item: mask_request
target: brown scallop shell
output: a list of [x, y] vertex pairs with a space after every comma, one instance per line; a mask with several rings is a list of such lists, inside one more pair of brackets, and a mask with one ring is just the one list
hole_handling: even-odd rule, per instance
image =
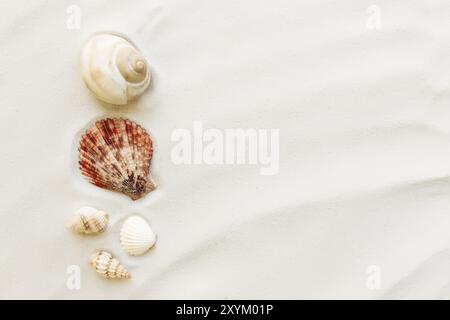
[[150, 177], [150, 166], [153, 150], [152, 145], [152, 141], [146, 130], [136, 123], [130, 120], [118, 118], [114, 119], [107, 118], [97, 121], [83, 136], [79, 145], [79, 167], [82, 173], [90, 182], [98, 187], [122, 193], [134, 200], [139, 199], [156, 188]]

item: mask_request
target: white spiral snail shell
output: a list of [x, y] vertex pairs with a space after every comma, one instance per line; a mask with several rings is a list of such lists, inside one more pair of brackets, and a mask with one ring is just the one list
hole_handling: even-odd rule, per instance
[[83, 79], [87, 86], [97, 98], [108, 103], [116, 105], [124, 105], [141, 95], [149, 85], [151, 78], [148, 61], [132, 42], [125, 36], [119, 34], [107, 32], [93, 34], [83, 47], [81, 55], [81, 67]]

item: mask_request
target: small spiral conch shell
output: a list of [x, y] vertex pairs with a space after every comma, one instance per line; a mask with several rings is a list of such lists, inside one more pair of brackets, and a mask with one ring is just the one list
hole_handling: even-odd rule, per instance
[[122, 246], [125, 251], [131, 255], [141, 255], [148, 251], [156, 242], [156, 236], [146, 221], [142, 217], [138, 216], [131, 216], [124, 222], [121, 228], [120, 235], [120, 241]]
[[90, 37], [82, 49], [81, 60], [81, 65], [82, 77], [87, 86], [97, 98], [108, 103], [116, 105], [124, 105], [142, 94], [149, 85], [151, 78], [148, 61], [132, 42], [125, 36], [114, 33], [97, 33]]
[[90, 182], [98, 187], [122, 193], [128, 196], [133, 200], [137, 200], [155, 189], [155, 185], [150, 176], [150, 165], [153, 152], [152, 141], [146, 130], [136, 123], [127, 119], [111, 119], [107, 118], [96, 122], [83, 136], [79, 145], [79, 167], [82, 173]]
[[110, 279], [126, 279], [131, 278], [131, 274], [122, 266], [118, 260], [114, 258], [111, 254], [105, 251], [99, 251], [94, 253], [91, 257], [91, 263], [94, 268], [99, 275], [105, 278]]
[[68, 227], [78, 233], [91, 234], [98, 234], [102, 233], [106, 230], [108, 222], [109, 217], [107, 213], [103, 211], [90, 207], [82, 207], [77, 210], [73, 219]]

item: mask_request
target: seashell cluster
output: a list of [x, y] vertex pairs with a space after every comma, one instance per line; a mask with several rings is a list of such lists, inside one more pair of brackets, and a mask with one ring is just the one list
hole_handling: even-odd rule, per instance
[[[151, 178], [150, 167], [153, 154], [153, 143], [147, 131], [134, 121], [120, 118], [108, 118], [97, 121], [83, 134], [78, 147], [78, 162], [81, 173], [95, 186], [124, 194], [134, 200], [141, 198], [156, 188]], [[151, 79], [149, 63], [142, 53], [126, 36], [109, 32], [95, 34], [88, 39], [81, 52], [81, 67], [82, 77], [87, 87], [98, 99], [114, 105], [124, 105], [140, 96], [149, 86]], [[124, 250], [131, 255], [141, 255], [148, 251], [156, 243], [156, 236], [146, 220], [138, 216], [131, 216], [123, 223], [120, 233], [120, 241]], [[69, 227], [76, 232], [86, 234], [101, 234], [107, 229], [109, 217], [106, 212], [90, 207], [81, 207], [76, 213]], [[92, 254], [90, 261], [96, 272], [101, 276], [108, 279], [127, 279], [132, 276], [119, 261], [109, 252], [101, 250]]]
[[68, 227], [78, 233], [91, 234], [98, 234], [102, 233], [106, 230], [108, 222], [109, 217], [107, 213], [103, 211], [90, 207], [82, 207], [77, 210], [73, 219]]
[[94, 253], [91, 257], [91, 263], [94, 268], [99, 275], [105, 278], [110, 279], [126, 279], [131, 278], [131, 274], [122, 266], [118, 260], [114, 258], [111, 254], [105, 251], [99, 251]]
[[126, 36], [109, 32], [97, 33], [90, 37], [82, 49], [81, 58], [81, 63], [82, 77], [86, 85], [97, 98], [108, 103], [116, 105], [124, 105], [142, 94], [149, 85], [151, 78], [148, 61], [144, 56], [130, 40]]
[[122, 193], [128, 196], [133, 200], [137, 200], [155, 189], [155, 186], [150, 177], [150, 166], [153, 152], [152, 141], [146, 130], [136, 123], [127, 119], [108, 119], [98, 120], [91, 128], [89, 128], [83, 136], [79, 144], [79, 167], [82, 173], [90, 182], [98, 187]]
[[122, 246], [125, 251], [131, 255], [141, 255], [148, 251], [155, 244], [156, 240], [156, 236], [146, 221], [142, 217], [138, 216], [131, 216], [124, 222], [121, 228], [120, 235], [120, 241]]

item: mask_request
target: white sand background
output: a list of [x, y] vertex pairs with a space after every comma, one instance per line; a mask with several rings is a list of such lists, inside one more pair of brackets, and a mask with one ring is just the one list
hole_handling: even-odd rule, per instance
[[[8, 0], [0, 3], [0, 144], [0, 298], [84, 299], [235, 298], [351, 298], [372, 299], [395, 298], [450, 298], [450, 4], [448, 0], [410, 1], [365, 0], [191, 1], [30, 1]], [[155, 141], [153, 169], [159, 190], [138, 201], [90, 185], [77, 173], [75, 148], [81, 131], [94, 119], [118, 115], [136, 120], [150, 131]], [[101, 103], [92, 96], [80, 79], [79, 50], [89, 35], [102, 29], [125, 33], [139, 45], [152, 63], [153, 85], [138, 102], [124, 108], [113, 108]], [[280, 129], [280, 169], [277, 175], [261, 176], [257, 166], [175, 165], [171, 159], [171, 134], [175, 128], [192, 128], [193, 120], [201, 120], [206, 128], [235, 128]], [[118, 238], [121, 223], [130, 213], [145, 216], [158, 234], [158, 244], [149, 254], [133, 259], [121, 249]], [[107, 233], [98, 237], [80, 237], [64, 229], [74, 211], [84, 204], [110, 211], [111, 225]], [[133, 273], [133, 280], [115, 282], [99, 278], [88, 264], [89, 256], [96, 249], [107, 249], [116, 255]], [[71, 4], [81, 8], [81, 29], [72, 31], [66, 28], [67, 10]], [[67, 286], [67, 268], [73, 264], [81, 267], [81, 289], [71, 291]], [[381, 10], [381, 30], [367, 28], [368, 6], [377, 5]], [[380, 287], [367, 286], [372, 265], [381, 272]]]

